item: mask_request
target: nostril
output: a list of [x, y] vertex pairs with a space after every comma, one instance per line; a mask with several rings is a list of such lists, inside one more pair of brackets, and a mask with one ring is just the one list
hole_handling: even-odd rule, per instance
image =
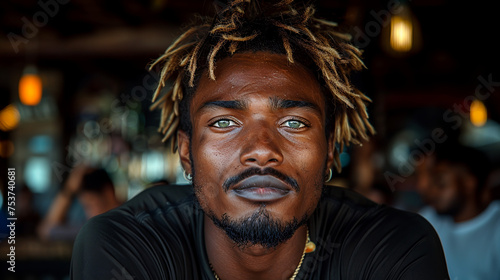
[[[249, 163], [253, 163], [260, 162], [255, 158], [248, 158], [244, 160], [246, 161], [245, 162]], [[268, 159], [265, 163], [264, 161], [264, 164], [271, 163], [275, 163], [279, 162], [279, 160], [274, 158], [270, 158], [272, 159]]]
[[[269, 164], [272, 165], [278, 165], [283, 159], [280, 146], [277, 140], [272, 136], [272, 132], [266, 132], [268, 133], [263, 133], [261, 137], [258, 137], [257, 141], [246, 141], [241, 150], [239, 155], [241, 164], [245, 164], [259, 166], [263, 167]], [[260, 129], [265, 132], [268, 130]]]

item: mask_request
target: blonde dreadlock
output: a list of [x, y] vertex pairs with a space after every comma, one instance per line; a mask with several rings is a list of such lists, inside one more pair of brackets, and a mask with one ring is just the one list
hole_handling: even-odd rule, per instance
[[[163, 142], [170, 140], [174, 150], [177, 140], [177, 131], [180, 125], [180, 107], [183, 101], [187, 103], [186, 92], [196, 87], [195, 80], [205, 68], [210, 79], [215, 80], [216, 59], [223, 55], [233, 55], [246, 42], [250, 42], [262, 35], [260, 28], [250, 28], [254, 22], [265, 23], [258, 26], [273, 26], [279, 35], [284, 53], [290, 63], [295, 63], [294, 52], [298, 50], [306, 54], [315, 64], [326, 94], [330, 94], [334, 104], [334, 115], [332, 120], [334, 128], [333, 132], [335, 143], [339, 144], [339, 149], [334, 151], [336, 169], [340, 171], [339, 153], [348, 143], [360, 144], [360, 141], [368, 139], [368, 132], [374, 133], [373, 127], [369, 124], [365, 103], [371, 100], [352, 86], [348, 78], [349, 72], [361, 70], [364, 65], [360, 59], [361, 51], [348, 42], [351, 36], [338, 32], [337, 24], [313, 17], [315, 10], [313, 6], [308, 6], [301, 9], [293, 7], [292, 0], [282, 0], [277, 3], [264, 5], [264, 1], [260, 2], [251, 0], [234, 0], [213, 19], [211, 24], [205, 23], [192, 27], [185, 32], [152, 64], [151, 68], [163, 63], [160, 82], [154, 94], [151, 109], [161, 108], [161, 122], [158, 130], [164, 134]], [[174, 84], [167, 92], [162, 94], [168, 81]]]

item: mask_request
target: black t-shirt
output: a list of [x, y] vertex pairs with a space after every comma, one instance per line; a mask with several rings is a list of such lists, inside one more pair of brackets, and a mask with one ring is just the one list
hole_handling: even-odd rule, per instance
[[[170, 185], [152, 187], [144, 191], [120, 207], [93, 218], [83, 227], [76, 240], [73, 253], [71, 272], [71, 279], [117, 279], [121, 280], [136, 279], [215, 279], [210, 267], [205, 249], [203, 219], [203, 213], [196, 202], [191, 186]], [[439, 239], [430, 224], [418, 214], [397, 210], [393, 208], [376, 204], [356, 193], [347, 189], [329, 186], [308, 223], [311, 240], [316, 244], [316, 251], [306, 254], [301, 268], [296, 279], [336, 279], [353, 280], [357, 279], [442, 280], [449, 279], [444, 256]]]

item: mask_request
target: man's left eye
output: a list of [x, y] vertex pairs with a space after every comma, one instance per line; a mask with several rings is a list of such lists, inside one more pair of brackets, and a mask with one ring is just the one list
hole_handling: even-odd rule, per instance
[[302, 128], [306, 126], [303, 122], [296, 120], [288, 120], [283, 123], [284, 126], [289, 127], [293, 129], [298, 129]]
[[227, 119], [222, 119], [217, 121], [212, 124], [214, 127], [221, 128], [225, 128], [233, 126], [237, 125], [236, 124], [234, 121]]

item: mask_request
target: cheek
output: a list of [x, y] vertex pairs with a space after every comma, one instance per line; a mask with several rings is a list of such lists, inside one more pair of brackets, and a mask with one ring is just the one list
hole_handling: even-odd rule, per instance
[[[226, 176], [231, 172], [231, 168], [238, 160], [238, 151], [230, 144], [222, 144], [218, 141], [209, 141], [211, 142], [200, 143], [199, 149], [193, 148], [193, 165], [195, 169], [195, 175], [199, 181], [200, 180], [210, 179], [210, 181], [217, 179], [221, 179]], [[198, 182], [202, 184], [202, 181]]]
[[192, 147], [192, 164], [194, 172], [193, 182], [197, 196], [202, 208], [214, 210], [217, 214], [219, 209], [227, 209], [231, 206], [226, 204], [225, 199], [221, 199], [227, 195], [223, 192], [222, 185], [227, 177], [235, 173], [237, 159], [237, 152], [226, 144], [221, 144], [221, 141], [206, 141], [200, 137], [197, 147]]
[[326, 143], [323, 147], [322, 145], [307, 148], [298, 151], [296, 150], [292, 153], [290, 153], [290, 163], [295, 165], [296, 167], [289, 168], [297, 173], [293, 176], [299, 181], [299, 185], [301, 188], [305, 203], [317, 202], [317, 201], [321, 195], [324, 181], [326, 162]]
[[[296, 147], [289, 149], [289, 161], [298, 165], [298, 172], [304, 176], [308, 177], [310, 179], [319, 177], [323, 178], [324, 172], [326, 165], [327, 154], [326, 143], [323, 145], [309, 145], [305, 146], [301, 149]], [[314, 180], [309, 182], [315, 182]]]

